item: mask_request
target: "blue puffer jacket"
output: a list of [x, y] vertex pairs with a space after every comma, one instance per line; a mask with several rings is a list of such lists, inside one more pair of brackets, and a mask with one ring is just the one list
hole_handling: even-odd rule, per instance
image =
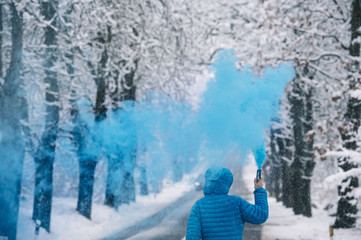
[[245, 200], [237, 196], [233, 196], [227, 195], [230, 188], [233, 182], [233, 175], [227, 168], [209, 168], [205, 175], [204, 197], [196, 202], [193, 206], [188, 221], [186, 240], [211, 239], [219, 239], [220, 240], [227, 239], [241, 240], [245, 222], [256, 224], [260, 224], [266, 221], [268, 217], [267, 191], [263, 188], [258, 188], [254, 191], [255, 201], [255, 205], [249, 203]]

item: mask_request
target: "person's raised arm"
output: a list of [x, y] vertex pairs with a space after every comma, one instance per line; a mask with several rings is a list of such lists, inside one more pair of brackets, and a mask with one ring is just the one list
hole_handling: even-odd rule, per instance
[[241, 204], [241, 214], [245, 221], [254, 224], [260, 224], [265, 222], [268, 218], [268, 213], [269, 209], [268, 208], [267, 193], [265, 189], [263, 187], [263, 182], [262, 177], [258, 182], [255, 178], [254, 181], [254, 185], [255, 191], [254, 189], [255, 204], [251, 204], [244, 200]]

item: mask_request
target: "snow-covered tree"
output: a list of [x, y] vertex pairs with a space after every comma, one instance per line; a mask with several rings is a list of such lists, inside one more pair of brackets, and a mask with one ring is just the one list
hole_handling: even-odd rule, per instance
[[[349, 92], [349, 96], [344, 124], [341, 129], [341, 134], [343, 142], [343, 147], [350, 152], [354, 151], [359, 152], [360, 148], [359, 141], [357, 135], [360, 127], [361, 119], [361, 102], [357, 94], [360, 89], [360, 44], [361, 34], [360, 30], [361, 26], [361, 1], [357, 0], [353, 0], [351, 7], [351, 39], [349, 47], [350, 56], [354, 58], [349, 69], [350, 74], [354, 75], [348, 79]], [[336, 220], [334, 226], [336, 228], [347, 228], [354, 227], [356, 222], [357, 206], [358, 201], [354, 194], [354, 189], [359, 187], [359, 182], [360, 172], [352, 174], [351, 172], [355, 170], [355, 168], [360, 167], [360, 164], [354, 162], [353, 156], [347, 156], [339, 157], [339, 167], [346, 173], [344, 178], [338, 187], [339, 201], [338, 199]]]
[[[4, 236], [7, 239], [16, 240], [17, 222], [19, 209], [22, 171], [23, 161], [25, 150], [25, 143], [23, 133], [23, 123], [27, 121], [27, 104], [24, 92], [24, 84], [22, 76], [22, 67], [23, 61], [22, 57], [23, 47], [23, 10], [14, 2], [10, 2], [6, 4], [0, 3], [0, 11], [1, 39], [3, 39], [5, 29], [10, 31], [10, 28], [3, 28], [5, 22], [10, 23], [11, 29], [10, 33], [11, 39], [9, 57], [9, 62], [1, 61], [5, 55], [1, 50], [0, 79], [0, 156], [1, 160], [0, 169], [0, 182], [1, 186], [0, 195], [0, 211], [2, 218], [0, 225], [0, 236]], [[0, 50], [4, 49], [3, 41], [0, 41]], [[11, 14], [4, 16], [3, 12]]]
[[41, 11], [42, 17], [46, 23], [44, 31], [44, 44], [45, 48], [44, 62], [43, 66], [45, 71], [45, 77], [44, 82], [47, 87], [46, 88], [45, 96], [46, 106], [45, 129], [43, 133], [37, 150], [34, 157], [35, 165], [35, 183], [34, 204], [33, 221], [40, 220], [42, 226], [50, 233], [50, 225], [52, 198], [53, 180], [53, 166], [58, 132], [59, 114], [59, 89], [58, 78], [56, 68], [57, 54], [56, 52], [58, 47], [56, 37], [57, 39], [57, 33], [56, 28], [58, 27], [56, 13], [58, 2], [56, 1], [52, 1], [50, 2], [41, 2]]

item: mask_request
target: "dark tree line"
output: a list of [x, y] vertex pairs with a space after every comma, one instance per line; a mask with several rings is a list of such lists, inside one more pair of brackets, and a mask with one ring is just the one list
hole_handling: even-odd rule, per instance
[[[270, 130], [270, 138], [268, 154], [268, 159], [265, 166], [269, 173], [267, 177], [267, 187], [270, 192], [278, 201], [282, 201], [285, 206], [292, 208], [295, 214], [301, 214], [309, 217], [312, 216], [312, 208], [310, 186], [314, 165], [315, 151], [321, 149], [315, 149], [313, 145], [316, 127], [314, 124], [313, 109], [313, 105], [317, 96], [314, 91], [311, 85], [305, 83], [302, 79], [305, 77], [312, 81], [315, 75], [306, 64], [298, 68], [298, 73], [292, 83], [290, 88], [287, 92], [287, 97], [283, 104], [285, 105], [284, 111], [288, 117], [282, 125], [275, 121]], [[333, 228], [348, 228], [355, 227], [357, 211], [357, 201], [353, 193], [354, 189], [359, 188], [359, 180], [357, 176], [352, 175], [344, 178], [338, 187], [338, 196], [336, 218]], [[347, 104], [347, 108], [344, 115], [342, 125], [337, 128], [342, 139], [342, 147], [336, 151], [342, 151], [347, 150], [360, 152], [360, 146], [357, 140], [357, 132], [359, 131], [361, 122], [361, 103], [358, 98], [350, 95]], [[353, 0], [351, 7], [351, 19], [350, 23], [351, 35], [350, 44], [347, 48], [351, 57], [360, 57], [360, 42], [355, 40], [361, 36], [360, 30], [361, 25], [361, 1], [357, 0]], [[360, 89], [360, 79], [353, 77], [352, 73], [359, 72], [360, 68], [360, 62], [354, 59], [352, 63], [349, 67], [350, 76], [347, 80], [348, 87], [350, 91]], [[344, 173], [360, 166], [352, 161], [351, 157], [344, 157], [338, 157], [338, 165]], [[332, 99], [332, 101], [337, 101], [337, 99]]]
[[[339, 199], [337, 205], [337, 209], [336, 220], [334, 224], [334, 228], [347, 228], [354, 227], [356, 223], [357, 206], [357, 202], [352, 193], [355, 188], [359, 187], [359, 181], [356, 175], [344, 178], [338, 188]], [[344, 149], [356, 151], [361, 149], [356, 140], [356, 135], [359, 130], [361, 121], [361, 100], [351, 96], [347, 104], [347, 110], [344, 118], [345, 122], [343, 127], [340, 130]], [[351, 7], [351, 39], [349, 51], [351, 57], [360, 57], [360, 42], [355, 40], [361, 37], [360, 27], [361, 27], [361, 0], [353, 0]], [[338, 160], [338, 166], [345, 172], [357, 167], [357, 164], [352, 163], [348, 157], [340, 157]], [[349, 84], [351, 90], [360, 89], [360, 79], [349, 79]], [[355, 72], [360, 71], [360, 62], [354, 61], [350, 68], [350, 72]]]
[[310, 183], [314, 166], [313, 157], [313, 142], [311, 132], [313, 128], [313, 114], [312, 101], [313, 89], [304, 82], [300, 77], [310, 74], [307, 67], [303, 67], [296, 75], [295, 79], [291, 82], [291, 90], [289, 90], [287, 97], [285, 110], [289, 112], [289, 119], [291, 126], [286, 126], [276, 122], [270, 130], [270, 145], [268, 153], [268, 160], [266, 166], [269, 165], [269, 169], [268, 184], [271, 194], [275, 196], [278, 201], [282, 201], [285, 206], [293, 208], [294, 214], [301, 214], [310, 217], [312, 216], [311, 206]]

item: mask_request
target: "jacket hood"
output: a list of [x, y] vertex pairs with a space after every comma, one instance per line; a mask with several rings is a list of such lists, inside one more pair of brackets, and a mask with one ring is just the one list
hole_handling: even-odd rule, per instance
[[233, 182], [233, 175], [230, 170], [226, 168], [214, 167], [207, 169], [205, 176], [204, 195], [223, 195], [228, 194], [230, 188]]

